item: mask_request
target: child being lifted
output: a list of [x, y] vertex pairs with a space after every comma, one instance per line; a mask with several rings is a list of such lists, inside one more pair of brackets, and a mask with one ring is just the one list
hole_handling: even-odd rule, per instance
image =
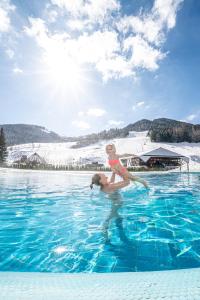
[[119, 160], [119, 156], [116, 153], [116, 149], [114, 144], [108, 144], [106, 147], [106, 152], [108, 155], [108, 161], [112, 171], [118, 175], [125, 179], [130, 179], [130, 180], [139, 182], [145, 186], [145, 188], [148, 188], [148, 186], [147, 182], [139, 177], [134, 176], [128, 172], [128, 170], [123, 166], [122, 165]]

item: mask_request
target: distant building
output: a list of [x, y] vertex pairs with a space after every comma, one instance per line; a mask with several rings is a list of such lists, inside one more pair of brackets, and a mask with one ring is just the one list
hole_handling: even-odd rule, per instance
[[20, 159], [15, 161], [14, 161], [12, 165], [14, 166], [21, 167], [30, 167], [30, 168], [38, 166], [42, 166], [46, 165], [46, 163], [45, 159], [41, 157], [38, 153], [35, 152], [35, 153], [28, 157], [26, 155], [22, 155]]
[[77, 165], [80, 166], [86, 167], [89, 166], [102, 166], [100, 167], [104, 166], [104, 164], [101, 157], [80, 157], [78, 161], [77, 160]]
[[27, 160], [27, 164], [31, 166], [33, 166], [46, 165], [46, 163], [45, 159], [40, 156], [40, 155], [35, 152], [35, 153], [30, 156]]
[[104, 167], [104, 164], [103, 164], [96, 162], [90, 162], [92, 163], [88, 163], [84, 166], [87, 168], [93, 169], [96, 170], [97, 168], [97, 170]]
[[27, 160], [27, 155], [22, 155], [21, 158], [15, 161], [14, 161], [12, 165], [15, 166], [20, 166], [18, 167], [22, 166], [26, 166]]
[[155, 149], [146, 153], [142, 153], [144, 154], [140, 155], [140, 159], [150, 168], [161, 168], [170, 169], [178, 167], [180, 167], [181, 169], [181, 165], [185, 162], [187, 163], [188, 171], [189, 169], [189, 158], [187, 157], [167, 149], [161, 147], [156, 149]]
[[131, 167], [144, 165], [144, 164], [141, 158], [138, 156], [134, 154], [124, 154], [119, 156], [121, 157], [119, 158], [122, 164], [126, 167]]
[[187, 163], [188, 171], [189, 169], [189, 158], [180, 154], [161, 147], [145, 153], [141, 155], [130, 154], [126, 154], [120, 155], [120, 160], [123, 165], [128, 168], [135, 167], [145, 167], [150, 169], [153, 168], [165, 169], [166, 170], [173, 169], [178, 167], [182, 168], [180, 167], [185, 163]]

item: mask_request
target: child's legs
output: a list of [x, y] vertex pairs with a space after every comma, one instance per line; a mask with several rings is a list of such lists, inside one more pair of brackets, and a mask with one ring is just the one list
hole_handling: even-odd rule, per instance
[[126, 180], [128, 179], [133, 181], [134, 182], [139, 182], [145, 186], [146, 187], [148, 187], [148, 183], [147, 185], [146, 181], [139, 177], [135, 176], [131, 174], [127, 171], [128, 172], [126, 172], [123, 174], [121, 174], [121, 177]]
[[123, 167], [124, 168], [120, 170], [122, 171], [117, 174], [125, 180], [130, 180], [134, 182], [136, 182], [136, 181], [141, 183], [142, 184], [146, 187], [148, 187], [147, 183], [146, 182], [146, 181], [139, 177], [135, 176], [130, 173], [129, 173], [127, 169]]
[[129, 179], [130, 180], [135, 180], [136, 177], [131, 174], [127, 171], [120, 174], [120, 176], [125, 180]]
[[133, 181], [139, 181], [140, 179], [140, 178], [129, 173], [129, 179]]

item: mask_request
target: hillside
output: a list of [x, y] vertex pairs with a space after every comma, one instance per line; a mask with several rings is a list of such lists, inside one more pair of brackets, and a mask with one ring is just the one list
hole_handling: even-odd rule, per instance
[[0, 125], [0, 127], [3, 127], [6, 139], [6, 142], [8, 146], [17, 144], [21, 144], [39, 142], [37, 143], [44, 142], [62, 142], [65, 140], [53, 131], [49, 131], [44, 127], [35, 125], [17, 124], [7, 124], [5, 125]]
[[68, 142], [75, 142], [72, 146], [74, 149], [88, 146], [99, 142], [104, 140], [108, 140], [118, 138], [124, 138], [129, 136], [129, 132], [132, 131], [139, 132], [148, 131], [148, 135], [152, 142], [164, 142], [175, 143], [188, 142], [195, 143], [200, 142], [200, 125], [195, 125], [188, 123], [165, 118], [160, 118], [152, 121], [145, 119], [136, 122], [128, 125], [123, 128], [112, 128], [108, 130], [104, 130], [100, 132], [77, 137], [63, 137], [59, 135], [52, 131], [48, 130], [44, 127], [34, 125], [16, 124], [0, 125], [0, 127], [4, 128], [7, 143], [8, 147], [10, 145], [30, 143], [43, 143]]
[[145, 119], [143, 119], [137, 122], [120, 129], [111, 129], [107, 131], [103, 131], [97, 134], [91, 134], [86, 136], [78, 137], [78, 140], [76, 144], [71, 147], [78, 148], [87, 146], [98, 142], [102, 140], [107, 140], [115, 138], [124, 138], [128, 136], [130, 131], [142, 132], [143, 131], [148, 131], [148, 135], [152, 142], [170, 142], [174, 143], [187, 142], [200, 142], [200, 125], [195, 125], [188, 123], [174, 120], [165, 118], [160, 118], [152, 121]]
[[151, 127], [151, 125], [152, 121], [144, 119], [140, 120], [123, 128], [113, 128], [106, 131], [106, 130], [99, 132], [101, 133], [95, 134], [90, 134], [85, 136], [81, 136], [77, 138], [77, 143], [72, 146], [72, 148], [78, 148], [87, 146], [98, 142], [102, 140], [108, 140], [116, 138], [124, 138], [128, 136], [130, 131], [137, 131], [135, 132], [148, 131]]
[[76, 148], [84, 147], [97, 142], [101, 140], [107, 140], [115, 138], [123, 138], [129, 135], [129, 131], [136, 131], [141, 132], [139, 131], [149, 130], [151, 125], [152, 121], [146, 120], [144, 119], [120, 129], [116, 128], [111, 129], [102, 131], [99, 133], [95, 133], [77, 137], [63, 137], [59, 135], [52, 131], [47, 130], [45, 127], [35, 125], [17, 124], [8, 124], [0, 125], [4, 130], [6, 138], [6, 142], [8, 146], [13, 145], [23, 144], [30, 143], [37, 143], [70, 142], [77, 142], [71, 147]]

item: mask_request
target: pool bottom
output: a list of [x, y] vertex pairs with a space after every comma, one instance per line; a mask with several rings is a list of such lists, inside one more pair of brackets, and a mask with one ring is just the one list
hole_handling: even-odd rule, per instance
[[98, 273], [86, 274], [34, 273], [0, 272], [0, 291], [1, 299], [12, 300], [79, 300], [101, 300], [135, 300], [144, 299], [157, 300], [161, 299], [200, 300], [200, 268], [195, 269], [189, 269], [169, 271], [144, 272], [132, 273], [112, 273], [96, 274]]

